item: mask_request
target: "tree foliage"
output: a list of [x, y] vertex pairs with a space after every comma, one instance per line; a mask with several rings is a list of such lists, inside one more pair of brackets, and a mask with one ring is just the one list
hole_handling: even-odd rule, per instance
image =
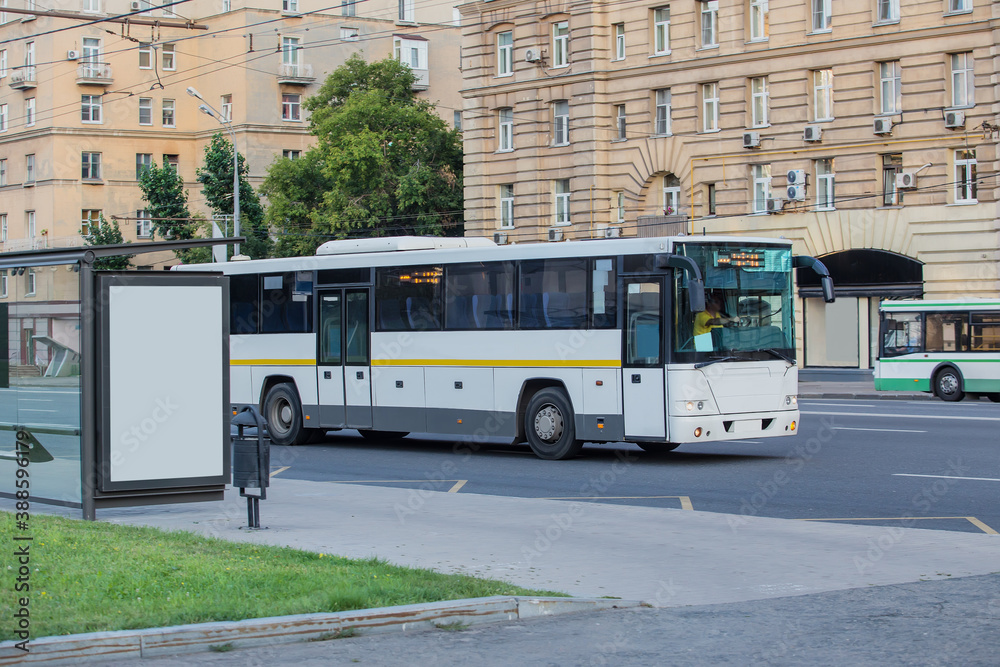
[[[220, 133], [216, 133], [205, 149], [204, 166], [197, 170], [197, 180], [203, 185], [202, 192], [210, 208], [217, 214], [233, 216], [234, 210], [233, 183], [233, 145]], [[247, 237], [247, 242], [241, 246], [241, 252], [255, 259], [265, 258], [271, 254], [272, 244], [264, 220], [264, 211], [257, 194], [247, 180], [248, 168], [244, 157], [241, 153], [238, 157], [239, 163], [240, 219], [242, 235]], [[230, 229], [226, 230], [228, 235], [234, 232], [230, 223]]]
[[[187, 194], [184, 188], [184, 181], [175, 168], [165, 160], [163, 166], [157, 166], [155, 162], [140, 173], [139, 184], [147, 210], [153, 220], [152, 228], [154, 237], [157, 233], [163, 238], [173, 240], [185, 240], [195, 238], [200, 225], [198, 220], [193, 219], [187, 205]], [[176, 250], [176, 255], [185, 263], [209, 262], [210, 252], [204, 248]]]
[[463, 231], [462, 150], [460, 135], [435, 114], [433, 104], [416, 97], [412, 89], [415, 77], [409, 67], [391, 58], [369, 63], [356, 54], [330, 74], [317, 94], [304, 103], [311, 113], [310, 130], [319, 142], [298, 161], [282, 160], [272, 165], [261, 191], [271, 200], [266, 219], [279, 233], [278, 254], [305, 254], [329, 238], [408, 234], [461, 235]]
[[[86, 240], [86, 246], [103, 246], [124, 244], [125, 242], [117, 220], [108, 221], [101, 215], [99, 221], [99, 225], [96, 229], [91, 228], [90, 233]], [[94, 261], [93, 268], [100, 270], [109, 270], [124, 271], [132, 267], [130, 260], [135, 256], [131, 254], [124, 254], [122, 255], [98, 258]]]

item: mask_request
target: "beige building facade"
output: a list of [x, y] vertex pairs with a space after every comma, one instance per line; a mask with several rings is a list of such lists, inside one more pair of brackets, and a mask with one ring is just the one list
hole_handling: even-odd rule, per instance
[[693, 2], [518, 2], [497, 0], [462, 4], [467, 233], [491, 236], [504, 243], [674, 233], [740, 234], [794, 239], [796, 251], [825, 258], [839, 283], [837, 303], [824, 305], [815, 286], [799, 285], [800, 359], [814, 367], [869, 368], [876, 350], [878, 301], [896, 297], [996, 297], [1000, 289], [1000, 227], [997, 206], [998, 45], [1000, 5], [984, 0], [713, 0]]

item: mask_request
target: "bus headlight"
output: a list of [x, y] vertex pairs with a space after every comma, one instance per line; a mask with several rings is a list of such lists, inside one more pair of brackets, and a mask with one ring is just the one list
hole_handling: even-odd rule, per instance
[[689, 412], [693, 411], [696, 407], [700, 411], [704, 409], [704, 401], [688, 401], [685, 405], [686, 410]]
[[786, 406], [793, 407], [797, 406], [797, 395], [786, 395], [784, 401]]

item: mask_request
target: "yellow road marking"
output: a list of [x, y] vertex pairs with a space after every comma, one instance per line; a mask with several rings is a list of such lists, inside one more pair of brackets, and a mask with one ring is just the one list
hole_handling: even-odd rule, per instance
[[987, 534], [1000, 534], [981, 521], [974, 517], [966, 516], [932, 517], [914, 517], [878, 517], [856, 518], [817, 518], [797, 519], [801, 521], [891, 521], [899, 520], [900, 521], [911, 520], [946, 520], [965, 519]]
[[586, 497], [575, 496], [569, 497], [547, 497], [538, 499], [551, 500], [599, 500], [622, 499], [679, 499], [681, 505], [681, 509], [686, 510], [693, 510], [693, 506], [688, 496], [682, 496], [672, 495], [670, 496], [622, 496], [600, 497], [594, 497], [590, 496]]
[[286, 470], [291, 466], [284, 466], [270, 473], [269, 477], [273, 477]]
[[448, 493], [456, 493], [466, 484], [467, 480], [460, 480], [450, 489], [449, 489]]

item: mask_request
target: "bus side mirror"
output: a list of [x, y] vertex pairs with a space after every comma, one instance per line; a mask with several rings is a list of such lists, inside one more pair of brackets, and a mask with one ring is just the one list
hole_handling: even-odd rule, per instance
[[690, 258], [682, 255], [668, 254], [661, 254], [656, 256], [656, 268], [661, 269], [671, 268], [684, 270], [688, 275], [688, 288], [689, 304], [691, 312], [698, 313], [705, 310], [705, 296], [704, 285], [700, 269], [695, 261]]
[[688, 286], [688, 292], [690, 308], [691, 312], [695, 313], [699, 313], [705, 310], [706, 305], [705, 300], [705, 292], [704, 285], [701, 279], [689, 279]]
[[826, 303], [831, 303], [835, 301], [835, 293], [833, 281], [828, 270], [822, 262], [814, 257], [801, 255], [797, 255], [792, 257], [792, 264], [793, 268], [811, 268], [814, 272], [820, 276], [820, 280], [823, 298]]
[[827, 275], [821, 277], [821, 285], [824, 301], [827, 303], [833, 303], [835, 300], [835, 294], [833, 281], [831, 276]]

